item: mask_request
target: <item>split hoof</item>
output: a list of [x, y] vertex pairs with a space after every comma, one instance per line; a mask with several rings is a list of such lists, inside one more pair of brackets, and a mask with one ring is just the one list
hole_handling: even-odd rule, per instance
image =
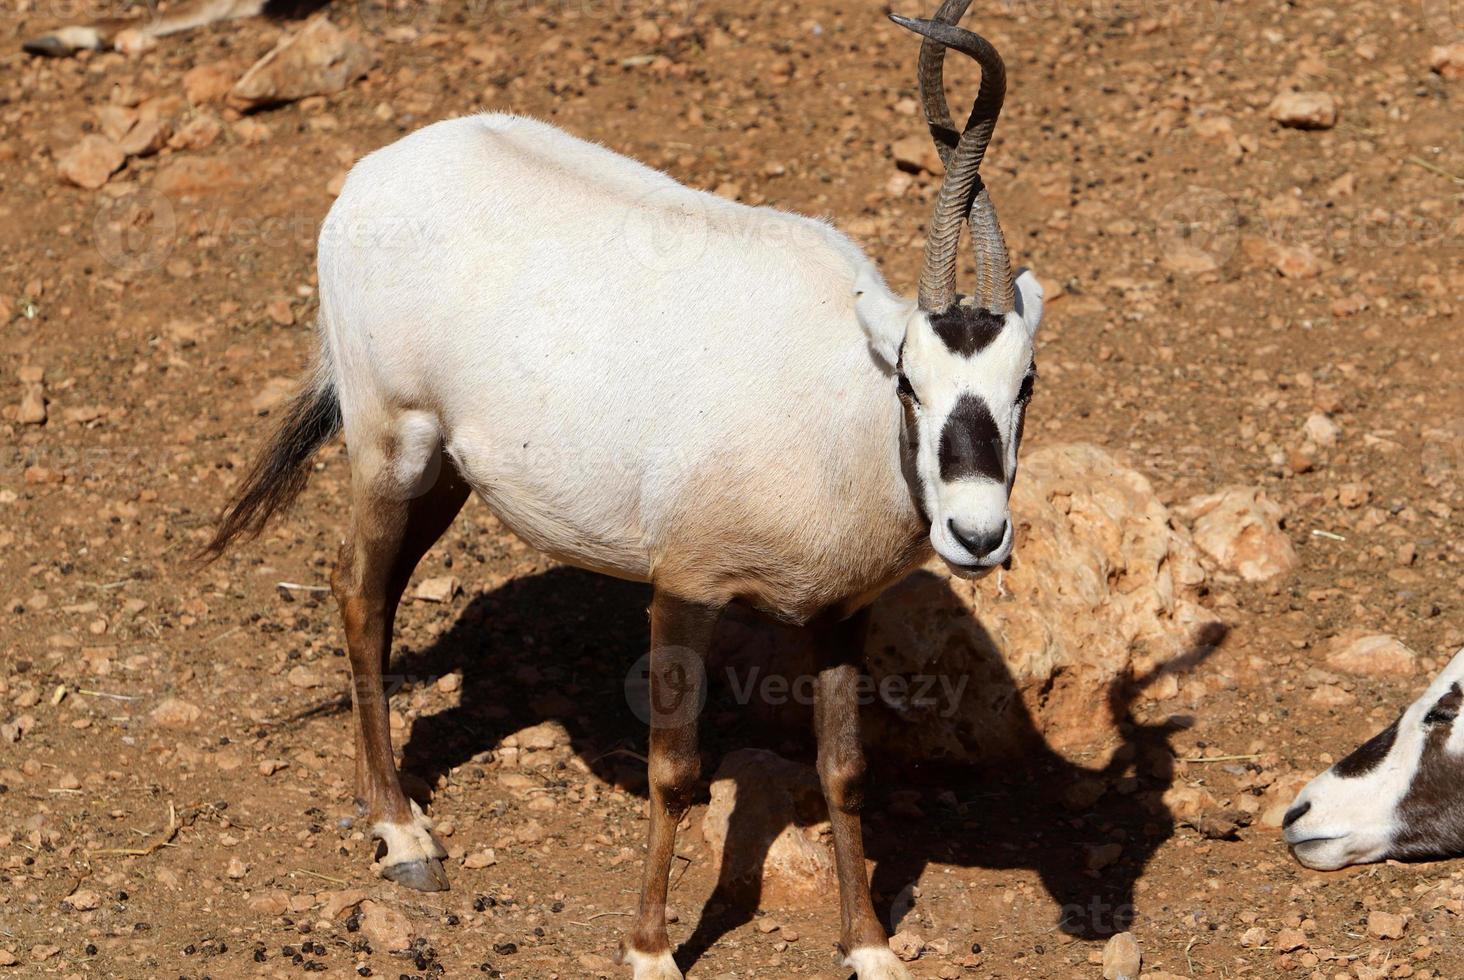
[[684, 980], [684, 976], [675, 963], [670, 951], [654, 954], [641, 952], [627, 947], [623, 942], [616, 956], [617, 964], [631, 966], [633, 973], [633, 980]]
[[400, 885], [424, 892], [446, 891], [450, 889], [449, 880], [440, 860], [434, 857], [414, 860], [382, 867], [383, 876]]
[[863, 947], [852, 951], [844, 960], [844, 966], [854, 970], [857, 980], [914, 980], [906, 967], [888, 947]]

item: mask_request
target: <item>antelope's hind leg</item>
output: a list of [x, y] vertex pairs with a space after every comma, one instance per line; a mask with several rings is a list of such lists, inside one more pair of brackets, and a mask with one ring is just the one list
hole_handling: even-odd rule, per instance
[[448, 881], [440, 860], [447, 854], [433, 834], [430, 820], [403, 792], [393, 754], [383, 673], [388, 666], [395, 612], [415, 566], [456, 517], [470, 490], [441, 450], [435, 420], [407, 416], [374, 437], [348, 438], [352, 452], [352, 525], [332, 578], [332, 587], [341, 609], [350, 660], [355, 721], [357, 803], [370, 825], [372, 834], [386, 845], [381, 861], [384, 876], [405, 886], [426, 891], [447, 890]]

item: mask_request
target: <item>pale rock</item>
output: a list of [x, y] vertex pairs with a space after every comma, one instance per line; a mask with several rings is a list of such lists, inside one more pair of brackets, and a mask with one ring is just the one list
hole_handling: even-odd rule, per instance
[[1446, 79], [1464, 79], [1464, 40], [1446, 45], [1432, 47], [1429, 53], [1429, 63], [1432, 70]]
[[26, 386], [23, 392], [16, 419], [23, 424], [38, 425], [45, 424], [48, 418], [47, 402], [43, 386], [39, 384], [32, 384]]
[[944, 170], [939, 153], [931, 140], [925, 137], [912, 135], [892, 142], [889, 150], [897, 167], [904, 171], [915, 173], [924, 172], [934, 175], [944, 174]]
[[138, 120], [138, 111], [129, 107], [109, 104], [101, 107], [97, 110], [98, 121], [103, 135], [118, 144]]
[[13, 951], [0, 946], [0, 967], [6, 967], [18, 965], [19, 960]]
[[1252, 926], [1243, 933], [1240, 938], [1240, 945], [1244, 948], [1255, 948], [1265, 946], [1269, 943], [1269, 935], [1264, 928], [1257, 926]]
[[286, 678], [288, 683], [293, 687], [300, 689], [309, 689], [321, 685], [321, 678], [315, 671], [305, 665], [297, 665], [287, 672]]
[[1270, 247], [1270, 255], [1273, 266], [1284, 279], [1311, 279], [1321, 275], [1329, 264], [1305, 245], [1300, 244], [1296, 245], [1277, 243]]
[[143, 118], [121, 140], [120, 147], [127, 156], [146, 157], [155, 154], [167, 144], [172, 132], [171, 124], [166, 120], [158, 118]]
[[418, 583], [413, 595], [417, 600], [438, 603], [448, 602], [458, 594], [460, 587], [457, 579], [450, 575], [425, 579]]
[[281, 326], [292, 326], [296, 320], [292, 305], [288, 299], [281, 298], [269, 302], [266, 306], [266, 313], [275, 323]]
[[404, 914], [390, 907], [371, 900], [366, 900], [361, 903], [360, 930], [377, 951], [393, 952], [407, 949], [411, 944], [413, 933], [409, 921]]
[[82, 889], [74, 892], [64, 900], [64, 904], [75, 911], [88, 911], [98, 909], [101, 903], [101, 898], [96, 891]]
[[1177, 511], [1193, 522], [1194, 541], [1225, 569], [1238, 574], [1247, 581], [1262, 582], [1287, 574], [1297, 566], [1299, 560], [1290, 539], [1280, 527], [1284, 512], [1261, 488], [1252, 486], [1230, 486], [1215, 493], [1194, 498]]
[[190, 727], [202, 717], [202, 710], [196, 705], [175, 697], [169, 697], [154, 708], [149, 716], [152, 723], [159, 727], [180, 729]]
[[106, 184], [111, 175], [121, 168], [127, 158], [123, 150], [116, 142], [100, 134], [91, 134], [84, 137], [62, 155], [57, 162], [58, 170], [62, 178], [77, 186], [88, 189], [97, 189]]
[[[723, 885], [751, 893], [760, 879], [762, 907], [794, 905], [835, 892], [838, 887], [831, 850], [804, 830], [828, 818], [819, 779], [812, 768], [759, 749], [741, 749], [727, 755], [712, 780], [709, 805], [702, 819], [702, 835], [711, 851]], [[729, 832], [736, 831], [737, 839], [728, 840]]]
[[208, 113], [201, 113], [182, 126], [166, 141], [169, 147], [179, 150], [200, 150], [205, 149], [217, 141], [222, 132], [222, 125], [218, 118]]
[[1335, 446], [1341, 434], [1341, 427], [1327, 415], [1319, 412], [1313, 412], [1306, 420], [1303, 426], [1303, 436], [1317, 446], [1327, 448]]
[[1121, 932], [1110, 937], [1102, 951], [1102, 975], [1105, 980], [1138, 980], [1142, 959], [1142, 951], [1132, 932]]
[[1284, 127], [1311, 130], [1328, 130], [1337, 124], [1338, 112], [1335, 98], [1328, 93], [1316, 92], [1285, 92], [1277, 95], [1270, 104], [1268, 111], [1270, 117]]
[[1367, 930], [1369, 936], [1380, 939], [1402, 939], [1407, 927], [1407, 921], [1403, 916], [1393, 913], [1375, 910], [1368, 913]]
[[1319, 684], [1315, 690], [1308, 696], [1308, 702], [1319, 707], [1328, 708], [1344, 707], [1354, 704], [1357, 700], [1355, 695], [1334, 684]]
[[922, 937], [910, 930], [901, 930], [889, 939], [889, 947], [899, 959], [905, 962], [912, 962], [918, 960], [925, 951], [926, 946]]
[[291, 895], [282, 889], [269, 889], [255, 894], [248, 901], [249, 910], [265, 915], [281, 915], [289, 911]]
[[227, 864], [225, 873], [230, 879], [239, 880], [245, 877], [249, 870], [249, 865], [237, 857], [232, 857]]
[[463, 867], [472, 870], [476, 870], [491, 867], [497, 863], [495, 851], [490, 848], [469, 854], [464, 858]]
[[569, 745], [570, 741], [569, 733], [562, 724], [556, 721], [547, 721], [522, 729], [505, 739], [505, 744], [512, 744], [526, 751], [543, 751]]
[[257, 415], [266, 415], [283, 404], [295, 393], [297, 386], [295, 379], [286, 377], [274, 377], [267, 380], [263, 386], [251, 401], [250, 406], [252, 412]]
[[1338, 489], [1338, 503], [1345, 509], [1355, 509], [1362, 506], [1368, 502], [1371, 496], [1371, 491], [1366, 485], [1354, 483], [1342, 484]]
[[199, 105], [222, 102], [235, 84], [235, 72], [222, 63], [196, 65], [182, 75], [182, 85], [185, 97], [190, 104]]
[[340, 919], [367, 899], [368, 893], [361, 889], [346, 889], [327, 893], [323, 897], [323, 908], [322, 913], [325, 918], [331, 920]]
[[1362, 676], [1413, 676], [1417, 670], [1417, 654], [1394, 637], [1384, 634], [1370, 634], [1354, 631], [1334, 637], [1328, 645], [1324, 660], [1331, 668]]
[[1282, 928], [1276, 935], [1272, 943], [1274, 949], [1278, 952], [1293, 952], [1307, 947], [1308, 941], [1304, 932], [1297, 928]]
[[235, 108], [247, 109], [340, 92], [369, 69], [373, 60], [371, 53], [352, 32], [342, 32], [322, 14], [310, 20], [297, 34], [287, 36], [241, 77], [228, 94], [228, 103]]

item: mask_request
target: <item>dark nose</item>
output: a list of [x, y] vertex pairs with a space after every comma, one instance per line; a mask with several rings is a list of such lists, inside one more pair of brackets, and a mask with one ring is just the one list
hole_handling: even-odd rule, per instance
[[1283, 830], [1288, 828], [1294, 823], [1309, 812], [1311, 808], [1311, 802], [1307, 801], [1288, 810], [1283, 817]]
[[1006, 534], [1006, 523], [993, 531], [972, 533], [964, 532], [952, 519], [947, 521], [949, 530], [958, 543], [970, 553], [980, 559], [984, 559], [1000, 548]]

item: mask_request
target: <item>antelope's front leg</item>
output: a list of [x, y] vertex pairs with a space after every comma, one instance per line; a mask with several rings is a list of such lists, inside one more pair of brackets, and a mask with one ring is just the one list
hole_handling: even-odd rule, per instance
[[815, 711], [818, 752], [817, 766], [830, 817], [840, 889], [841, 915], [840, 948], [845, 956], [844, 965], [854, 970], [859, 980], [912, 980], [909, 972], [889, 948], [887, 932], [875, 915], [865, 863], [860, 814], [863, 806], [866, 766], [860, 728], [858, 692], [867, 616], [863, 611], [841, 623], [818, 627], [816, 636], [820, 660]]
[[677, 825], [689, 807], [699, 773], [698, 722], [705, 691], [704, 659], [720, 609], [680, 600], [658, 590], [652, 599], [649, 704], [651, 732], [649, 753], [650, 829], [639, 908], [632, 933], [621, 945], [620, 961], [633, 967], [635, 980], [684, 980], [673, 959], [664, 914]]

